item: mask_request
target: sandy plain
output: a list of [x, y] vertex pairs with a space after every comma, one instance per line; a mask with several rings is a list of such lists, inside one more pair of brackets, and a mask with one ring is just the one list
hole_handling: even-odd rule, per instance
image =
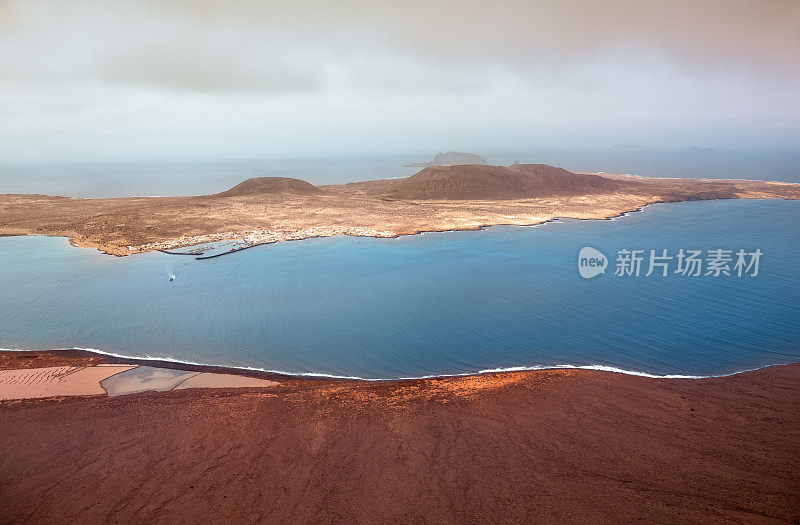
[[463, 200], [400, 199], [391, 197], [392, 190], [401, 180], [383, 180], [319, 187], [322, 191], [308, 194], [270, 193], [247, 195], [218, 195], [187, 197], [141, 197], [106, 199], [80, 199], [40, 195], [0, 194], [0, 235], [42, 235], [67, 236], [74, 245], [94, 248], [119, 256], [148, 251], [168, 249], [207, 242], [239, 239], [248, 244], [256, 244], [342, 234], [360, 236], [391, 237], [428, 231], [467, 230], [498, 224], [531, 225], [562, 217], [597, 219], [612, 217], [653, 203], [725, 198], [777, 198], [800, 199], [800, 184], [754, 181], [698, 179], [659, 179], [603, 174], [620, 185], [612, 191], [602, 191], [583, 194], [545, 195], [535, 198], [492, 200]]

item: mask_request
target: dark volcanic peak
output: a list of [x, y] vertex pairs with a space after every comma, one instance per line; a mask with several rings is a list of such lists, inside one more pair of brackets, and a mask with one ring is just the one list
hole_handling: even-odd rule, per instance
[[620, 186], [620, 182], [595, 175], [573, 173], [564, 169], [542, 164], [518, 164], [511, 167], [475, 165], [468, 165], [429, 167], [408, 178], [393, 184], [387, 193], [389, 197], [408, 199], [468, 199], [481, 200], [530, 198], [563, 195], [574, 195], [615, 190]]
[[320, 188], [306, 181], [294, 178], [280, 177], [256, 177], [244, 181], [226, 191], [213, 195], [223, 197], [248, 195], [271, 194], [283, 194], [306, 195], [325, 193]]

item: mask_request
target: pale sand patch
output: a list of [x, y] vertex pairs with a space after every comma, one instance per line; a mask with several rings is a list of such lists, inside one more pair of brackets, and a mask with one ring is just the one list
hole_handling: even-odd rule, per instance
[[211, 373], [204, 372], [189, 378], [176, 386], [174, 390], [196, 388], [227, 388], [250, 387], [266, 387], [279, 386], [278, 382], [274, 381], [250, 377], [229, 374]]
[[110, 365], [99, 367], [71, 367], [67, 366], [13, 370], [0, 370], [0, 400], [39, 398], [59, 396], [84, 395], [102, 395], [106, 393], [101, 386], [100, 382], [116, 374], [131, 370], [136, 365]]
[[175, 389], [209, 388], [268, 387], [280, 385], [275, 381], [229, 374], [207, 373], [151, 367], [146, 366], [102, 364], [97, 366], [82, 367], [66, 366], [12, 370], [0, 370], [0, 400], [24, 399], [82, 395], [103, 395], [116, 396], [147, 391], [167, 391]]
[[116, 375], [101, 382], [102, 388], [111, 396], [115, 396], [148, 391], [168, 391], [187, 379], [199, 374], [198, 372], [142, 366], [138, 366], [134, 369]]

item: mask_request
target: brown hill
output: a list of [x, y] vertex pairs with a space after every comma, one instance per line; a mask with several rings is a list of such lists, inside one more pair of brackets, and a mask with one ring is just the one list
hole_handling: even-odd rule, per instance
[[497, 166], [468, 165], [429, 167], [406, 179], [396, 182], [389, 188], [387, 195], [394, 198], [415, 199], [515, 199], [560, 195], [571, 195], [609, 191], [619, 188], [623, 183], [595, 175], [573, 173], [564, 169], [542, 164], [520, 164], [509, 167]]
[[325, 193], [320, 188], [306, 181], [294, 178], [280, 177], [258, 177], [246, 180], [226, 191], [219, 193], [213, 195], [216, 197], [223, 197], [249, 195], [270, 194], [283, 194], [306, 195]]

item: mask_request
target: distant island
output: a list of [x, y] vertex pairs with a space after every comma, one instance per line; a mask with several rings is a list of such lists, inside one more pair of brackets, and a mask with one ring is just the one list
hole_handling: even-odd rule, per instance
[[737, 198], [779, 198], [800, 199], [800, 184], [737, 180], [647, 178], [633, 176], [575, 172], [543, 164], [517, 164], [509, 166], [474, 165], [428, 166], [409, 178], [377, 180], [319, 187], [306, 181], [285, 177], [258, 177], [247, 180], [225, 191], [210, 195], [183, 197], [145, 197], [86, 199], [39, 195], [0, 195], [0, 235], [48, 235], [68, 237], [74, 245], [97, 248], [109, 254], [122, 255], [222, 241], [236, 240], [236, 250], [264, 243], [343, 234], [357, 236], [392, 237], [426, 231], [471, 230], [498, 224], [533, 225], [559, 217], [598, 219], [612, 217], [657, 202]]
[[436, 154], [431, 162], [421, 163], [413, 163], [406, 166], [409, 167], [419, 167], [442, 166], [467, 165], [487, 165], [490, 163], [482, 157], [476, 154], [461, 152], [451, 152], [441, 153], [442, 152]]

